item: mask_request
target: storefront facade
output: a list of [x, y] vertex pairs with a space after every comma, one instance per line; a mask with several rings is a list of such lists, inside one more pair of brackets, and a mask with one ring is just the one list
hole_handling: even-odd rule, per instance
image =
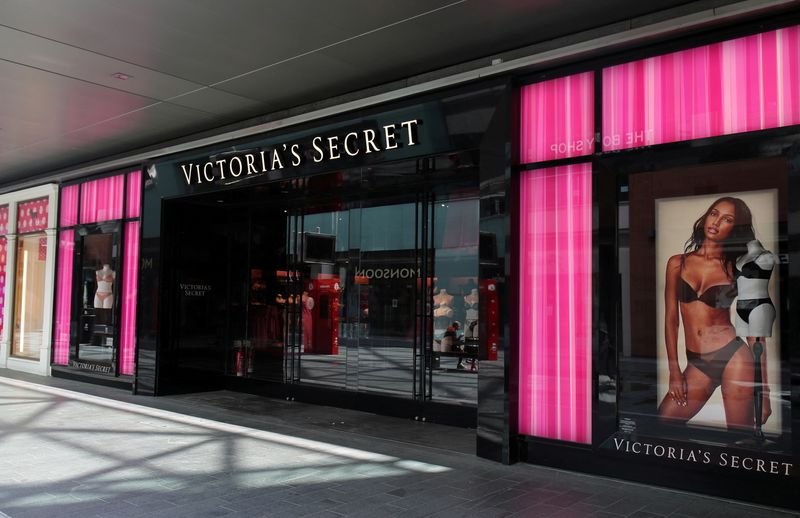
[[[145, 166], [141, 284], [140, 343], [136, 391], [141, 394], [160, 394], [223, 387], [372, 410], [410, 418], [475, 425], [483, 364], [498, 363], [499, 317], [496, 282], [481, 280], [481, 271], [503, 270], [504, 217], [481, 191], [481, 176], [505, 174], [507, 163], [509, 82], [503, 80], [428, 96], [282, 132], [159, 160]], [[494, 310], [483, 309], [485, 298]]]
[[0, 316], [0, 365], [6, 368], [45, 375], [50, 372], [50, 350], [52, 322], [52, 310], [53, 276], [55, 264], [54, 245], [58, 187], [54, 183], [0, 196]]
[[798, 305], [798, 166], [800, 162], [800, 26], [791, 26], [627, 60], [619, 59], [522, 86], [520, 93], [519, 165], [515, 181], [519, 228], [515, 272], [518, 306], [513, 366], [518, 387], [516, 425], [523, 459], [717, 494], [731, 497], [730, 482], [737, 481], [736, 497], [796, 508], [797, 411], [796, 348], [792, 344], [798, 330], [790, 308]]
[[[54, 374], [131, 387], [135, 394], [152, 396], [223, 388], [367, 410], [407, 418], [476, 427], [476, 454], [505, 463], [526, 461], [793, 508], [798, 444], [797, 320], [789, 310], [797, 305], [800, 256], [800, 26], [746, 26], [525, 76], [514, 73], [174, 154], [61, 186], [58, 224], [47, 227], [59, 240], [51, 359]], [[1, 349], [10, 363], [11, 338], [5, 332]], [[4, 307], [4, 323], [13, 319], [11, 306]]]
[[54, 375], [81, 379], [122, 387], [131, 387], [135, 370], [139, 235], [142, 175], [140, 170], [116, 172], [64, 185], [61, 189], [58, 231], [58, 263], [56, 279], [52, 367]]

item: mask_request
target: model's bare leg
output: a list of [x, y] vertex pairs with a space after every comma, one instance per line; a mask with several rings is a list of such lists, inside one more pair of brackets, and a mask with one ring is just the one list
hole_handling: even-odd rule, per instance
[[692, 418], [706, 403], [714, 391], [716, 387], [710, 378], [690, 363], [683, 372], [686, 381], [687, 389], [687, 402], [685, 406], [678, 404], [668, 393], [664, 398], [659, 408], [660, 417], [664, 422], [675, 421], [681, 421], [685, 422]]
[[754, 370], [752, 353], [749, 348], [743, 346], [733, 355], [724, 370], [722, 378], [722, 393], [728, 429], [734, 430], [751, 431], [753, 426], [753, 401], [754, 395], [753, 390]]

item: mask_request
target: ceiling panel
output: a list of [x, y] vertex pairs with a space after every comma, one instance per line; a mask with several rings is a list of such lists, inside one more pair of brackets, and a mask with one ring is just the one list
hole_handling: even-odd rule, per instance
[[[219, 123], [217, 118], [195, 110], [165, 103], [161, 103], [146, 110], [139, 111], [127, 117], [108, 121], [101, 125], [92, 126], [51, 139], [42, 140], [25, 146], [23, 150], [28, 159], [10, 171], [3, 171], [4, 180], [12, 181], [34, 174], [39, 174], [46, 171], [58, 162], [63, 165], [74, 164], [113, 155], [132, 148], [146, 146]], [[0, 152], [0, 172], [4, 159]], [[59, 155], [55, 156], [54, 150], [59, 150]]]
[[[120, 116], [133, 110], [141, 109], [153, 103], [151, 99], [139, 96], [5, 61], [0, 61], [0, 117], [9, 118], [35, 123], [42, 123], [48, 132], [57, 134], [74, 130], [107, 119]], [[14, 132], [13, 126], [1, 128], [5, 132]]]
[[300, 104], [318, 98], [321, 94], [345, 83], [351, 84], [353, 76], [367, 78], [370, 72], [370, 66], [367, 62], [359, 66], [328, 56], [323, 53], [315, 53], [304, 57], [302, 60], [289, 61], [257, 72], [226, 83], [217, 88], [245, 97], [259, 99], [276, 107], [284, 107], [294, 104]]
[[680, 0], [659, 0], [633, 5], [628, 0], [606, 0], [602, 3], [591, 0], [572, 0], [567, 10], [563, 1], [522, 2], [505, 0], [496, 0], [492, 2], [472, 2], [459, 5], [457, 17], [454, 10], [444, 10], [416, 19], [412, 23], [390, 27], [382, 31], [326, 49], [322, 53], [332, 58], [355, 66], [361, 64], [370, 70], [373, 80], [387, 81], [415, 75], [464, 61], [464, 56], [487, 57], [487, 66], [493, 54], [551, 39], [564, 34], [566, 22], [570, 31], [576, 32], [615, 22], [628, 16], [637, 16], [655, 9], [663, 9], [685, 3]]
[[[154, 99], [163, 99], [182, 94], [198, 88], [202, 85], [149, 69], [141, 67], [102, 55], [14, 29], [0, 26], [0, 59], [92, 83]], [[113, 76], [118, 73], [124, 73], [131, 77], [127, 80], [121, 80]]]
[[[488, 58], [498, 53], [679, 5], [683, 13], [736, 2], [732, 0], [671, 1], [589, 0], [400, 0], [295, 0], [287, 3], [274, 0], [0, 0], [0, 186], [32, 174], [66, 168], [238, 121], [360, 90], [479, 58]], [[117, 71], [132, 76], [123, 82], [113, 77]]]
[[170, 98], [169, 103], [195, 109], [227, 118], [245, 117], [263, 113], [269, 109], [267, 103], [213, 88], [203, 87], [186, 94]]
[[81, 48], [108, 55], [127, 62], [177, 76], [194, 82], [209, 85], [263, 66], [269, 65], [450, 3], [445, 0], [406, 0], [402, 2], [346, 0], [327, 2], [308, 0], [281, 2], [253, 0], [136, 0], [58, 0], [3, 0], [1, 24]]

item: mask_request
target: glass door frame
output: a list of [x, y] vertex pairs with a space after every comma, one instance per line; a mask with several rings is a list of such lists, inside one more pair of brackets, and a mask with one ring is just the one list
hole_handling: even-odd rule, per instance
[[[360, 197], [342, 200], [338, 211], [348, 213], [366, 208], [409, 203], [414, 205], [415, 222], [413, 259], [415, 271], [419, 271], [419, 276], [414, 278], [409, 315], [413, 331], [410, 385], [407, 390], [394, 393], [391, 397], [407, 397], [418, 403], [418, 413], [424, 416], [424, 403], [433, 399], [433, 292], [434, 236], [433, 205], [436, 197], [429, 185], [429, 177], [434, 168], [434, 158], [416, 159], [416, 173], [421, 179], [415, 193], [404, 195], [400, 198], [389, 193], [369, 198]], [[311, 280], [305, 277], [304, 248], [305, 215], [313, 213], [313, 204], [287, 208], [287, 270], [289, 295], [298, 301]], [[289, 384], [302, 384], [303, 341], [302, 332], [302, 310], [299, 304], [287, 304], [286, 317], [284, 360], [284, 383]], [[345, 385], [331, 385], [331, 388], [377, 394], [386, 392], [351, 382], [351, 362], [358, 362], [359, 354], [351, 354], [352, 347], [361, 348], [359, 327], [361, 316], [357, 308], [351, 308], [345, 302], [340, 327], [345, 326], [353, 332], [353, 338], [346, 331], [339, 334], [340, 343], [346, 347]], [[350, 262], [347, 279], [340, 279], [346, 293], [360, 288], [355, 281], [355, 273], [361, 260], [360, 243], [357, 256], [353, 255], [352, 243], [348, 243], [347, 251]], [[353, 222], [351, 218], [347, 236], [349, 242], [352, 238]]]

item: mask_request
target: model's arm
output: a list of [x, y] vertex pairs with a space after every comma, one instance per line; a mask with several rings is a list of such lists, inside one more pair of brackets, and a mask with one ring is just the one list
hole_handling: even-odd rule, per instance
[[680, 277], [681, 263], [681, 255], [674, 255], [667, 262], [665, 289], [664, 295], [665, 299], [665, 339], [667, 358], [669, 370], [669, 395], [680, 405], [685, 406], [687, 402], [687, 390], [685, 378], [680, 367], [677, 356], [677, 347], [679, 327], [679, 306], [677, 290]]

